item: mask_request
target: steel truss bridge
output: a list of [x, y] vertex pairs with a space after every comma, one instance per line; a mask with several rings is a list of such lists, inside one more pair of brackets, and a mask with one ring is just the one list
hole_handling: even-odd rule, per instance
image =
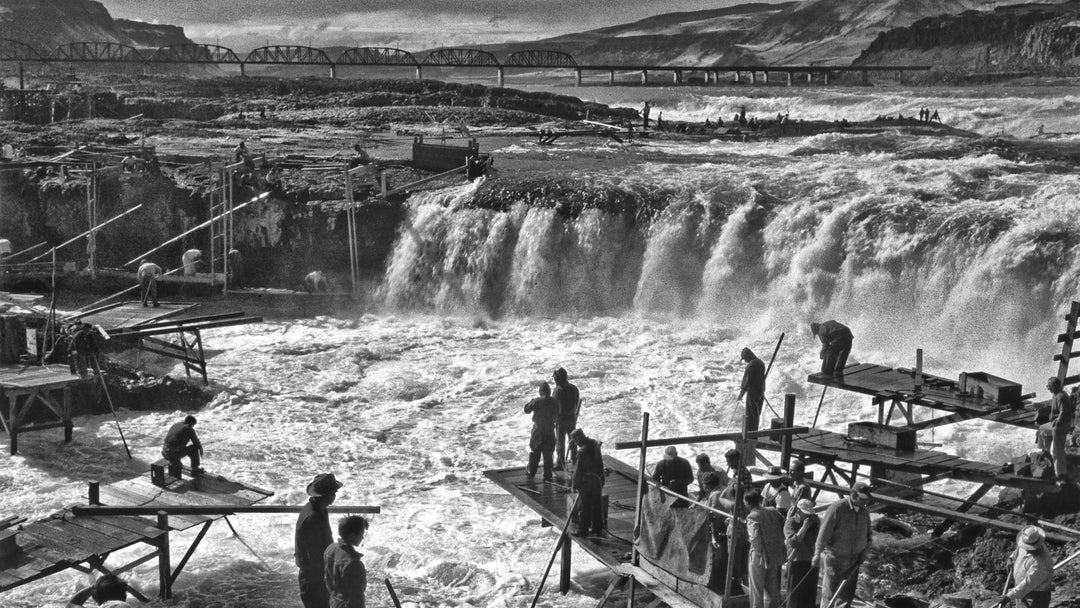
[[[640, 84], [684, 83], [692, 73], [698, 75], [697, 81], [707, 84], [720, 82], [720, 73], [732, 74], [734, 83], [747, 81], [752, 84], [769, 83], [770, 73], [785, 78], [788, 86], [803, 78], [807, 84], [813, 83], [815, 74], [821, 83], [828, 85], [837, 74], [858, 73], [863, 83], [868, 83], [870, 73], [894, 73], [902, 83], [905, 72], [929, 71], [932, 66], [824, 66], [802, 65], [700, 65], [682, 64], [660, 65], [580, 65], [571, 54], [555, 50], [526, 50], [510, 53], [501, 59], [487, 51], [463, 48], [438, 49], [420, 57], [402, 49], [385, 47], [358, 47], [347, 49], [332, 58], [324, 49], [294, 45], [275, 45], [256, 48], [242, 58], [231, 49], [215, 45], [190, 43], [164, 46], [156, 49], [141, 49], [113, 42], [83, 42], [66, 44], [47, 51], [17, 40], [0, 38], [0, 62], [39, 63], [89, 63], [139, 66], [148, 70], [157, 65], [179, 64], [236, 65], [244, 76], [248, 65], [270, 65], [317, 66], [328, 69], [330, 78], [337, 78], [339, 68], [351, 66], [412, 68], [420, 80], [425, 69], [454, 68], [486, 68], [495, 70], [498, 86], [504, 86], [507, 69], [573, 69], [576, 84], [581, 86], [583, 72], [608, 72], [608, 84], [614, 85], [616, 73], [640, 73]], [[673, 74], [671, 80], [649, 79], [649, 72], [665, 72]]]

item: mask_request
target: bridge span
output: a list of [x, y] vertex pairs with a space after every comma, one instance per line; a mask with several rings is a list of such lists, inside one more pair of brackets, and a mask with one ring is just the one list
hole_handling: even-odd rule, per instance
[[[332, 57], [325, 49], [296, 45], [270, 45], [253, 49], [243, 58], [231, 49], [215, 45], [191, 43], [141, 49], [113, 42], [85, 42], [65, 44], [48, 51], [18, 40], [0, 38], [0, 62], [18, 62], [21, 72], [23, 63], [97, 64], [138, 66], [147, 71], [167, 64], [237, 66], [241, 75], [246, 75], [248, 66], [314, 66], [328, 71], [329, 77], [338, 78], [340, 68], [352, 66], [368, 67], [407, 68], [414, 70], [417, 79], [422, 79], [425, 73], [449, 68], [494, 69], [497, 86], [505, 86], [507, 71], [571, 70], [576, 85], [582, 86], [585, 73], [606, 73], [608, 85], [616, 85], [616, 74], [638, 74], [640, 85], [682, 84], [692, 80], [704, 84], [719, 84], [722, 74], [730, 74], [733, 83], [770, 84], [770, 78], [780, 78], [785, 85], [792, 86], [798, 82], [829, 84], [838, 76], [855, 73], [862, 84], [869, 84], [870, 75], [876, 73], [895, 74], [898, 81], [903, 82], [905, 73], [929, 71], [933, 66], [919, 65], [889, 66], [865, 65], [837, 66], [816, 65], [716, 64], [658, 64], [654, 65], [600, 64], [581, 64], [568, 52], [546, 49], [523, 50], [507, 54], [501, 58], [490, 52], [478, 49], [460, 48], [437, 49], [420, 56], [401, 49], [388, 47], [353, 47]], [[658, 78], [656, 73], [670, 74], [669, 78]]]

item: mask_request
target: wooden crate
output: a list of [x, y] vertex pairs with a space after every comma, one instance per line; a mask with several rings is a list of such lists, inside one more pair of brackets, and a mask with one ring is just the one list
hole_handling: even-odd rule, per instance
[[904, 451], [915, 451], [917, 442], [915, 430], [870, 422], [855, 422], [848, 425], [848, 437], [852, 439], [866, 439], [876, 445]]
[[984, 372], [967, 372], [959, 374], [959, 390], [973, 394], [981, 398], [986, 398], [999, 403], [1012, 403], [1020, 400], [1022, 396], [1022, 385]]

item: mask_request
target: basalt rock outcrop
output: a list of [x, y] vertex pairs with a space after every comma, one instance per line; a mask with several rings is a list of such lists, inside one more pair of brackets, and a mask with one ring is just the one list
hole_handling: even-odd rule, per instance
[[50, 51], [59, 45], [80, 42], [110, 42], [145, 48], [155, 48], [171, 44], [191, 43], [180, 27], [114, 19], [102, 3], [91, 0], [0, 0], [0, 38], [14, 39], [44, 51]]
[[1027, 70], [1064, 72], [1068, 73], [1080, 71], [1080, 1], [1063, 4], [1032, 4], [1001, 7], [992, 11], [969, 11], [956, 15], [922, 19], [909, 26], [880, 34], [856, 60], [854, 64], [923, 64], [985, 72], [998, 72]]

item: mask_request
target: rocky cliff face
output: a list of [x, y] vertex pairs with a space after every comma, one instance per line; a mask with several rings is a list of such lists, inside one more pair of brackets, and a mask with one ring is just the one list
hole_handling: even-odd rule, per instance
[[114, 19], [100, 2], [89, 0], [0, 0], [0, 27], [1, 37], [14, 39], [45, 51], [50, 51], [58, 45], [80, 42], [111, 42], [146, 48], [156, 48], [165, 44], [192, 42], [184, 36], [182, 28], [171, 26], [162, 26]]
[[982, 12], [972, 11], [950, 16], [922, 19], [909, 26], [880, 34], [854, 62], [857, 64], [902, 63], [928, 63], [938, 66], [971, 69], [989, 72], [1031, 68], [1072, 69], [1080, 66], [1080, 1], [1063, 4], [1034, 4], [1010, 6]]

